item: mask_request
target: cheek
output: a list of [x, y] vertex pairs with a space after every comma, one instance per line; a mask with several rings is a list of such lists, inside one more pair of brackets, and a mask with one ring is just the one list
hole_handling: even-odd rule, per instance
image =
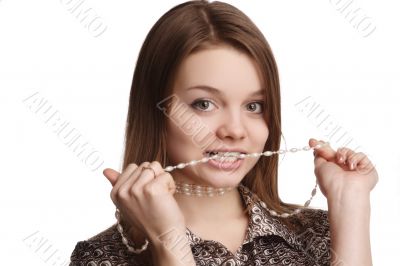
[[264, 143], [267, 141], [269, 134], [269, 130], [267, 125], [266, 122], [262, 122], [258, 123], [255, 123], [252, 127], [252, 135], [256, 141], [260, 143]]
[[192, 148], [192, 143], [191, 136], [186, 135], [180, 127], [171, 122], [168, 122], [167, 129], [167, 134], [166, 139], [167, 145], [167, 154], [170, 161], [175, 163], [186, 162], [190, 156]]
[[255, 149], [257, 153], [258, 152], [263, 152], [267, 141], [269, 136], [269, 131], [268, 127], [264, 125], [265, 126], [259, 126], [258, 128], [254, 128], [254, 131], [252, 137], [254, 140], [255, 145], [257, 148]]

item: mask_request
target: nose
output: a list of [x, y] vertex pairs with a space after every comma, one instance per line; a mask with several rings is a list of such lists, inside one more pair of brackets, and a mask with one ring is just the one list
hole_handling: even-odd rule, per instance
[[240, 112], [236, 113], [236, 112], [231, 111], [226, 114], [227, 115], [221, 116], [221, 122], [217, 128], [216, 130], [216, 134], [218, 138], [222, 139], [231, 138], [229, 139], [239, 140], [245, 138], [246, 134], [246, 130], [245, 125], [242, 120]]

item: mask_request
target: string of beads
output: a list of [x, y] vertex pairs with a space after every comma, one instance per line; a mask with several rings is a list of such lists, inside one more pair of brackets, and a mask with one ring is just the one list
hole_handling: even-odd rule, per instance
[[[216, 188], [198, 185], [175, 182], [176, 186], [175, 193], [181, 193], [190, 196], [222, 196], [224, 193], [233, 189], [232, 187], [222, 188]], [[276, 151], [267, 151], [259, 153], [242, 154], [235, 156], [230, 155], [229, 157], [236, 157], [242, 159], [250, 157], [255, 158], [262, 156], [271, 156], [275, 154], [279, 154], [282, 155], [289, 152], [291, 153], [295, 153], [299, 151], [304, 151], [315, 150], [327, 145], [329, 145], [329, 141], [322, 144], [318, 144], [314, 147], [306, 146], [299, 148], [283, 149]], [[193, 160], [186, 163], [180, 163], [174, 166], [166, 166], [163, 170], [167, 172], [170, 172], [176, 169], [182, 169], [188, 166], [193, 166], [200, 163], [206, 163], [210, 160], [219, 159], [223, 159], [225, 155], [216, 154], [209, 157], [204, 157], [198, 160]], [[117, 207], [115, 214], [117, 221], [117, 229], [121, 235], [123, 244], [127, 247], [128, 251], [138, 254], [146, 250], [149, 243], [146, 238], [144, 245], [140, 248], [136, 249], [130, 246], [127, 239], [123, 233], [123, 229], [120, 223], [120, 212]], [[275, 211], [268, 208], [264, 202], [260, 203], [272, 216], [286, 218], [301, 212], [302, 208], [297, 208], [288, 213], [278, 213]], [[316, 194], [318, 184], [316, 179], [315, 187], [312, 190], [310, 198], [304, 203], [304, 207], [307, 208]]]

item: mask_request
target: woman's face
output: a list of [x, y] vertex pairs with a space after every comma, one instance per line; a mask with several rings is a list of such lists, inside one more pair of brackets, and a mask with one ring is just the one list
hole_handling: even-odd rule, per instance
[[[214, 46], [216, 47], [197, 52], [188, 56], [179, 67], [174, 83], [171, 101], [171, 110], [167, 116], [167, 155], [171, 165], [198, 160], [206, 156], [206, 151], [222, 151], [231, 150], [245, 153], [262, 152], [269, 134], [268, 128], [263, 116], [264, 101], [263, 96], [264, 90], [254, 61], [245, 54], [228, 46]], [[217, 187], [236, 186], [253, 167], [260, 158], [246, 158], [230, 163], [225, 158], [222, 162], [211, 160], [207, 163], [200, 163], [194, 166], [187, 166], [183, 169], [176, 169], [171, 173], [176, 181], [180, 181]]]

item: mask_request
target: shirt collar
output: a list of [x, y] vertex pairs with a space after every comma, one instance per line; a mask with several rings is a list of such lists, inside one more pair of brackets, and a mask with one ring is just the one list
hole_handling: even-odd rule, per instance
[[[250, 243], [256, 238], [259, 237], [273, 235], [279, 236], [285, 240], [289, 244], [294, 247], [298, 247], [301, 246], [301, 243], [292, 230], [289, 230], [280, 220], [280, 218], [275, 217], [270, 214], [268, 209], [265, 203], [256, 197], [252, 191], [247, 187], [242, 184], [239, 184], [238, 189], [246, 208], [251, 205], [254, 205], [249, 211], [249, 225], [247, 229], [247, 233], [243, 245]], [[191, 246], [192, 245], [197, 245], [205, 241], [193, 233], [190, 229], [186, 228], [186, 235]]]

